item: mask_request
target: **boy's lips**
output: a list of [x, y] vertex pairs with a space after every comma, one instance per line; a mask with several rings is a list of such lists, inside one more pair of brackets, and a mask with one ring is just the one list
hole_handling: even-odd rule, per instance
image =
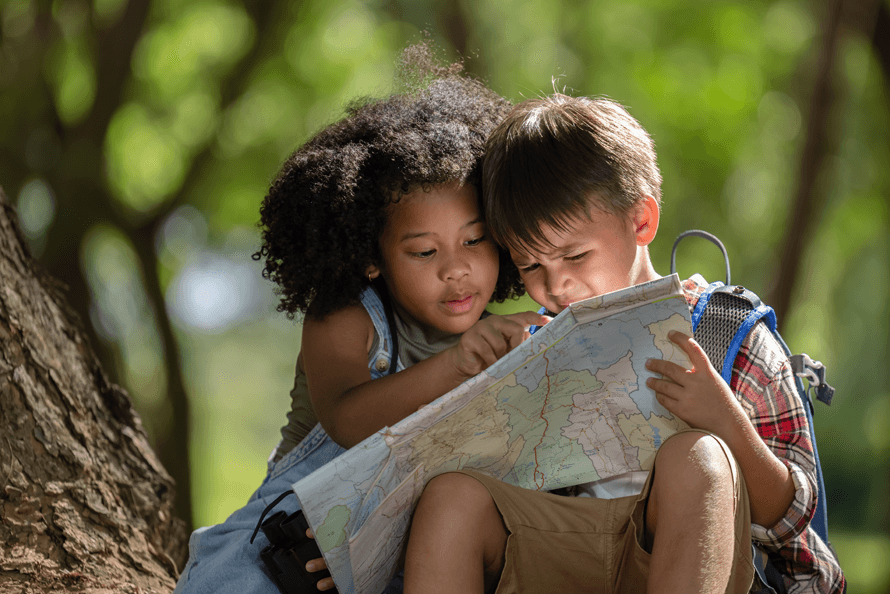
[[560, 311], [568, 307], [568, 306], [575, 301], [562, 297], [560, 298], [551, 300], [551, 303], [555, 304], [559, 309]]

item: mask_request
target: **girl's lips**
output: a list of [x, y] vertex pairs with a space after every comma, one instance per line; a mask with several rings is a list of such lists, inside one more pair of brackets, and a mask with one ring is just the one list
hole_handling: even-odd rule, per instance
[[473, 302], [473, 295], [466, 295], [468, 296], [455, 300], [450, 300], [445, 302], [446, 306], [454, 313], [463, 313], [471, 309]]

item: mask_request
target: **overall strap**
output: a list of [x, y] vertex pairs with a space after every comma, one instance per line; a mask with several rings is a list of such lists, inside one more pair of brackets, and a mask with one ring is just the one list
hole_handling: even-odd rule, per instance
[[[384, 285], [381, 281], [379, 284], [370, 285], [364, 289], [360, 297], [361, 303], [368, 313], [370, 317], [378, 338], [377, 351], [369, 355], [369, 367], [373, 377], [379, 377], [386, 374], [393, 373], [401, 369], [398, 357], [398, 336], [395, 326], [394, 312]], [[377, 286], [381, 286], [380, 291]]]
[[381, 300], [385, 310], [389, 334], [392, 346], [392, 350], [390, 360], [390, 364], [388, 373], [392, 374], [396, 372], [398, 367], [399, 339], [395, 319], [394, 309], [392, 305], [388, 290], [384, 282], [379, 291]]

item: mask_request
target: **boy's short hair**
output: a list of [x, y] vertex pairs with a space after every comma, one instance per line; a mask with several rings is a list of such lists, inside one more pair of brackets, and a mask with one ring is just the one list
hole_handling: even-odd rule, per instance
[[654, 144], [646, 131], [622, 106], [610, 100], [568, 96], [557, 93], [549, 97], [528, 100], [515, 106], [488, 138], [483, 169], [483, 194], [489, 230], [498, 242], [513, 249], [549, 247], [541, 232], [542, 224], [564, 230], [568, 221], [586, 218], [592, 208], [615, 214], [627, 214], [644, 194], [652, 195], [660, 204], [662, 178], [657, 165]]

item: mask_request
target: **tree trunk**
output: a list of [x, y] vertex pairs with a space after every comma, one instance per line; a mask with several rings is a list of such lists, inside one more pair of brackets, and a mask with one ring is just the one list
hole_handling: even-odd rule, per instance
[[109, 382], [90, 346], [81, 323], [65, 301], [55, 282], [40, 269], [28, 252], [10, 201], [0, 188], [0, 482], [0, 593], [76, 591], [81, 592], [169, 592], [185, 559], [187, 534], [183, 522], [173, 517], [174, 483], [150, 448], [139, 417], [125, 392]]
[[822, 41], [806, 127], [804, 143], [800, 159], [797, 188], [783, 239], [779, 248], [778, 266], [774, 276], [777, 282], [766, 298], [777, 314], [780, 327], [787, 318], [794, 290], [797, 285], [807, 243], [824, 208], [825, 192], [817, 183], [825, 180], [819, 177], [836, 142], [836, 134], [832, 127], [832, 118], [838, 95], [835, 77], [835, 65], [840, 35], [844, 0], [827, 0], [822, 32]]

